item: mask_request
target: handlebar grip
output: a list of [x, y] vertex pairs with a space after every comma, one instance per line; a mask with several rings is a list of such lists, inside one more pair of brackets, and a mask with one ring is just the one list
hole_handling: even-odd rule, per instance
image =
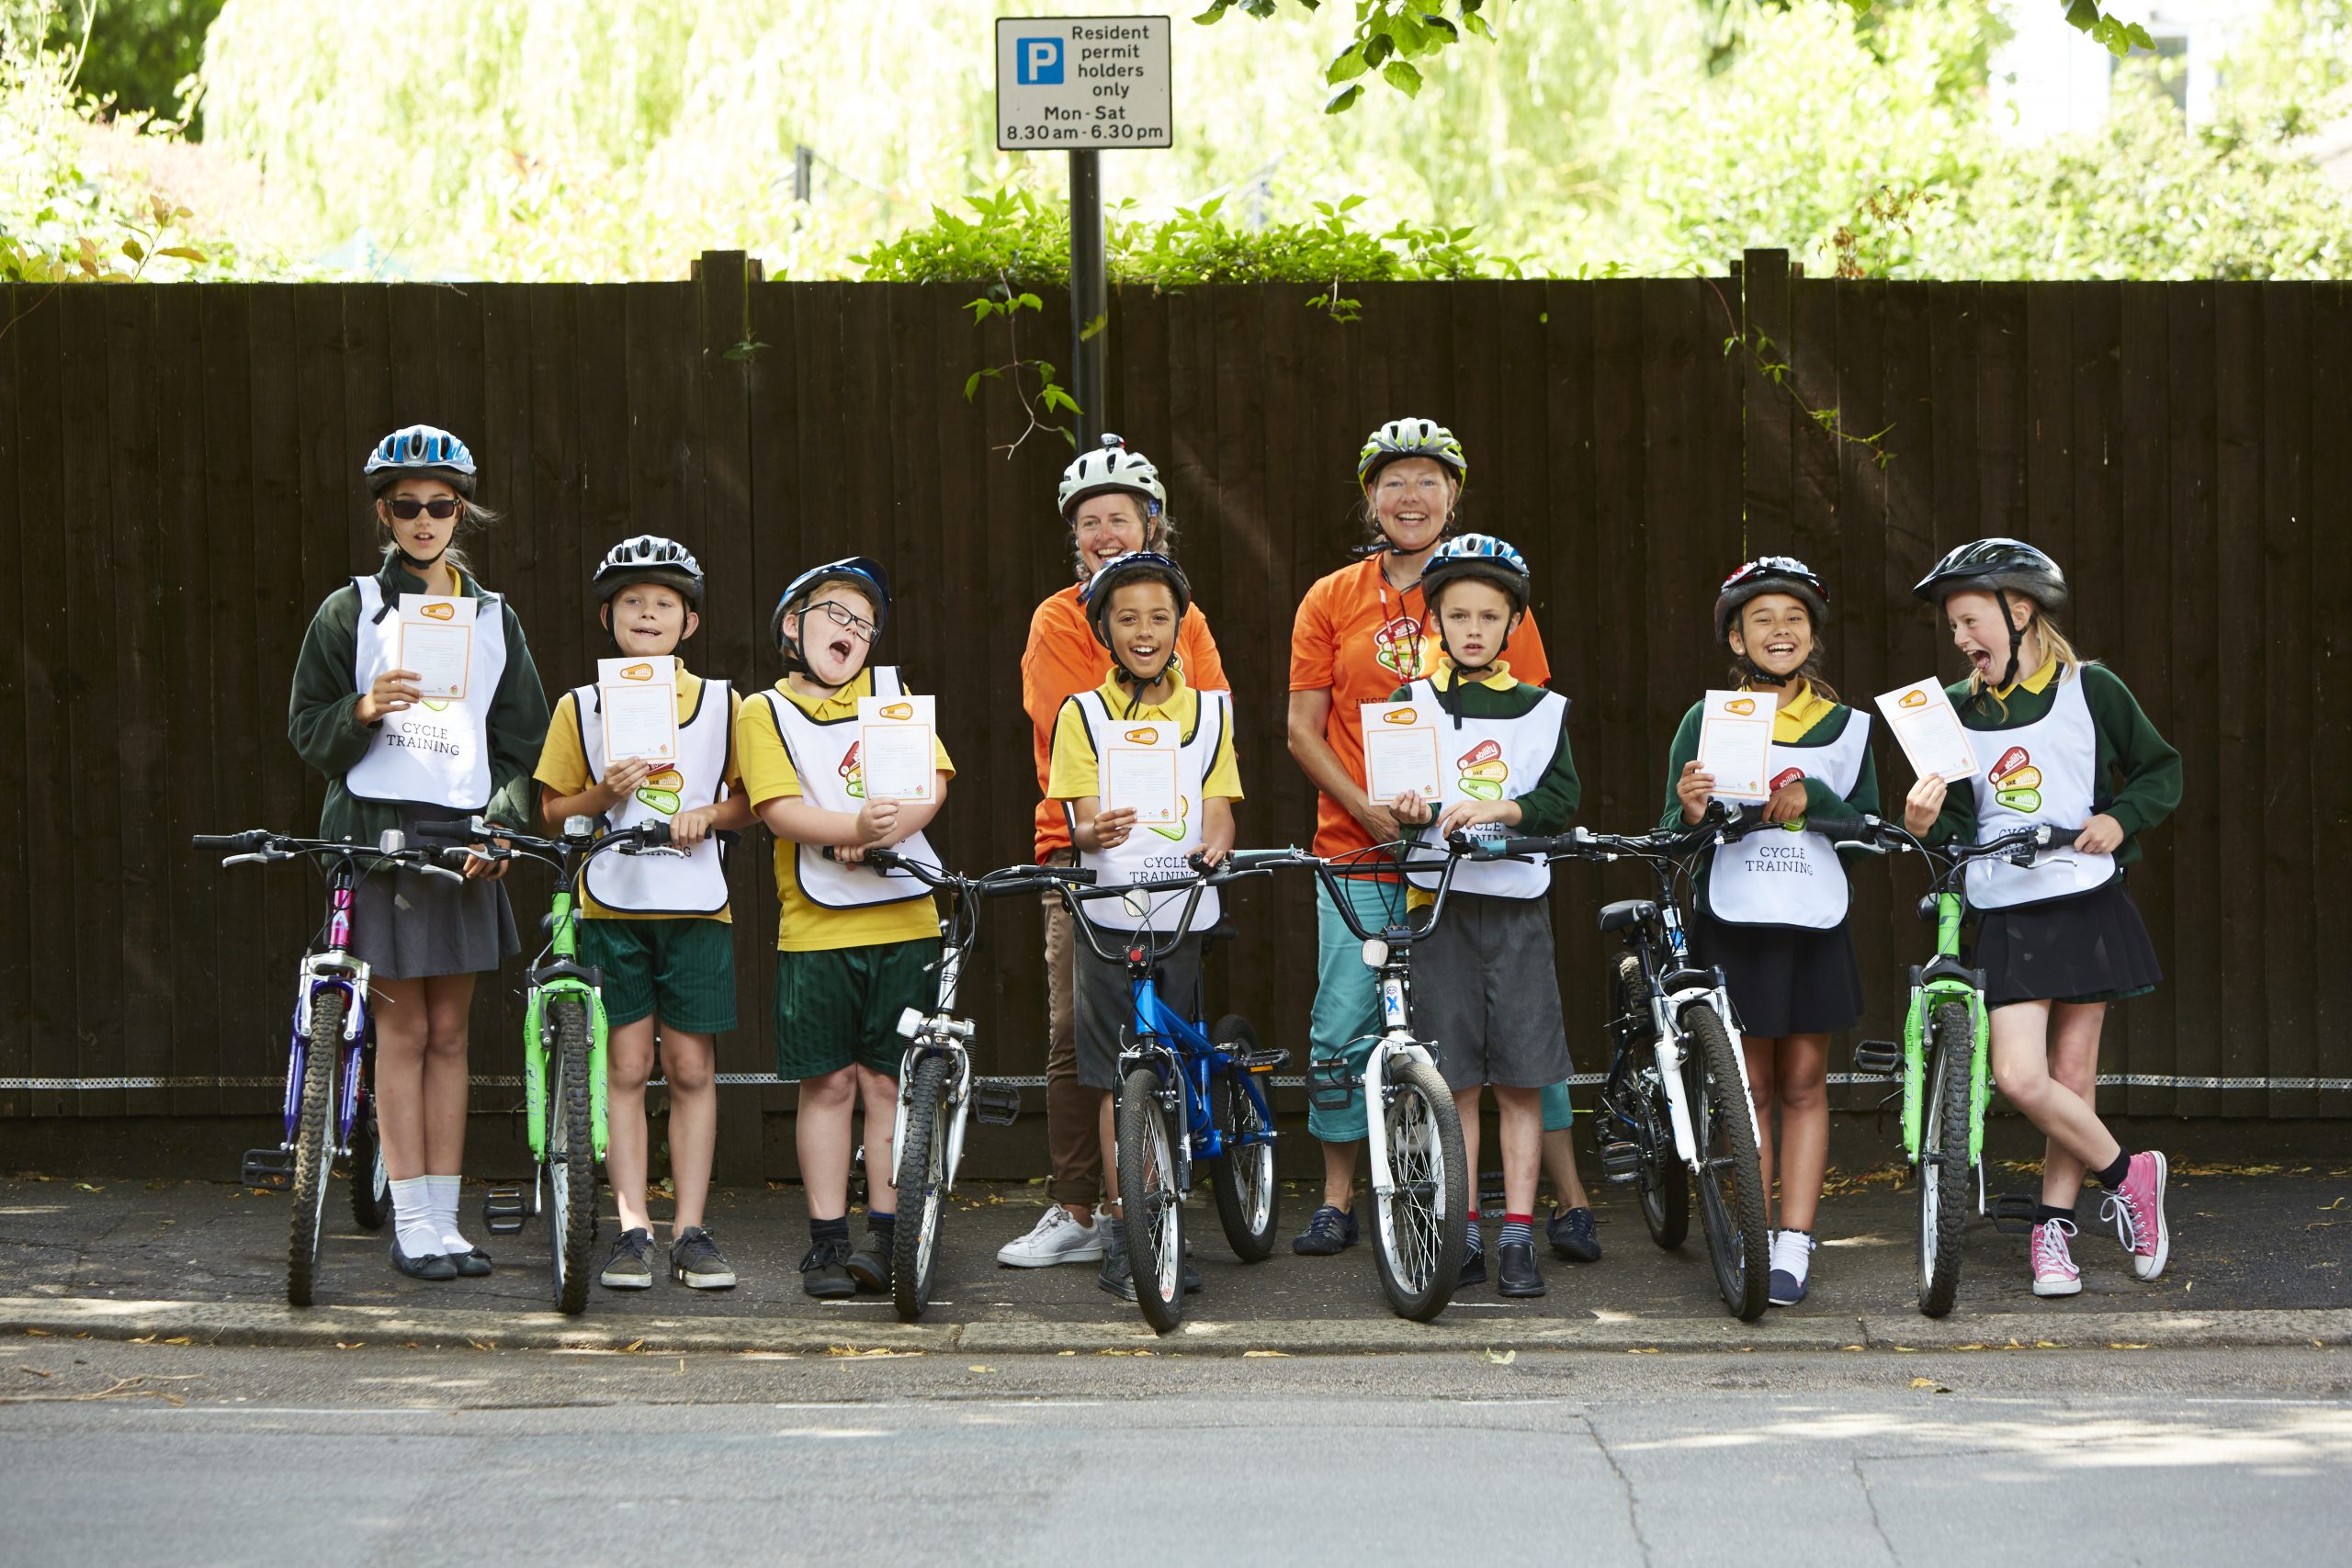
[[639, 825], [635, 831], [643, 844], [653, 847], [665, 846], [671, 842], [671, 825], [663, 821], [648, 821]]
[[2047, 828], [2048, 842], [2044, 847], [2053, 850], [2070, 848], [2075, 843], [2080, 829]]
[[1491, 860], [1512, 858], [1524, 855], [1537, 855], [1549, 856], [1560, 847], [1561, 840], [1549, 837], [1509, 837], [1498, 839], [1473, 840], [1471, 848], [1475, 858]]
[[1091, 869], [1080, 868], [1069, 868], [1062, 873], [1061, 879], [1072, 886], [1090, 886], [1098, 883], [1098, 874]]
[[414, 826], [417, 838], [435, 841], [453, 843], [469, 843], [486, 836], [469, 820], [423, 821]]
[[1229, 851], [1224, 864], [1236, 871], [1253, 870], [1299, 863], [1298, 852], [1294, 848], [1286, 847], [1282, 849]]
[[252, 851], [267, 842], [273, 835], [267, 830], [255, 829], [228, 835], [199, 834], [191, 837], [191, 847], [198, 850]]

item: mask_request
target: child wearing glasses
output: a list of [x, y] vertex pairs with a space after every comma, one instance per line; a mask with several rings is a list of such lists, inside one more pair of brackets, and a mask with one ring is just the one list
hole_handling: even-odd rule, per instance
[[[519, 827], [533, 820], [531, 773], [549, 721], [547, 700], [514, 610], [479, 582], [453, 540], [493, 515], [475, 502], [476, 463], [463, 442], [444, 430], [414, 424], [385, 436], [363, 465], [383, 550], [379, 569], [333, 591], [316, 612], [300, 650], [289, 696], [288, 736], [301, 759], [328, 780], [320, 836], [371, 842], [396, 828], [416, 841], [417, 823], [478, 815]], [[393, 1264], [403, 1275], [434, 1281], [491, 1273], [492, 1262], [457, 1226], [469, 1089], [468, 1020], [476, 976], [519, 950], [517, 932], [500, 881], [508, 864], [469, 856], [462, 886], [412, 871], [377, 872], [360, 883], [354, 915], [354, 953], [369, 965], [377, 1048], [375, 1089], [380, 1134], [394, 1208]], [[426, 695], [418, 671], [401, 667], [402, 595], [472, 601], [474, 618], [465, 690], [453, 696]]]
[[[934, 739], [934, 786], [928, 803], [871, 797], [865, 791], [859, 758], [859, 698], [905, 694], [898, 669], [867, 663], [891, 607], [886, 572], [875, 560], [854, 557], [811, 569], [793, 581], [778, 603], [770, 626], [786, 671], [773, 688], [744, 703], [735, 733], [746, 798], [775, 837], [775, 869], [781, 909], [775, 998], [778, 1075], [799, 1082], [795, 1141], [808, 1209], [811, 1247], [800, 1264], [805, 1292], [821, 1300], [887, 1289], [895, 1212], [893, 1131], [901, 1047], [895, 1024], [905, 1008], [930, 1009], [940, 947], [937, 911], [925, 887], [902, 874], [884, 876], [858, 863], [869, 848], [895, 848], [927, 862], [937, 859], [921, 832], [943, 805], [953, 765]], [[846, 1213], [853, 1118], [863, 1104], [869, 1200], [867, 1235], [853, 1247]]]

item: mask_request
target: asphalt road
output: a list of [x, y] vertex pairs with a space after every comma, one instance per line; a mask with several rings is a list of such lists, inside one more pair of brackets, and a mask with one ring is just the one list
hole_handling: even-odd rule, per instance
[[304, 1560], [330, 1562], [893, 1562], [920, 1551], [956, 1563], [1253, 1562], [1486, 1557], [1585, 1563], [1805, 1563], [2335, 1562], [2352, 1528], [2352, 1361], [2328, 1349], [1654, 1356], [1567, 1353], [1240, 1359], [1128, 1354], [967, 1360], [959, 1356], [662, 1356], [499, 1351], [227, 1349], [17, 1337], [0, 1341], [0, 1563], [120, 1567]]

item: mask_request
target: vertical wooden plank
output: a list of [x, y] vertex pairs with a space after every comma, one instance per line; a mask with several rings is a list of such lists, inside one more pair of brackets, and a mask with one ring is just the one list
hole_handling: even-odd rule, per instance
[[[348, 431], [344, 407], [345, 353], [343, 321], [344, 287], [301, 286], [291, 289], [293, 332], [288, 367], [295, 399], [293, 432], [297, 448], [292, 468], [299, 499], [290, 513], [273, 519], [288, 551], [299, 567], [298, 599], [313, 607], [355, 574], [377, 570], [379, 553], [372, 548], [356, 561], [346, 547], [342, 520], [367, 510], [353, 496], [365, 457], [347, 451]], [[279, 827], [280, 831], [311, 832], [322, 807], [327, 781], [305, 766], [295, 771], [303, 787], [300, 826]], [[277, 628], [270, 665], [289, 683], [305, 626]], [[288, 896], [307, 897], [314, 923], [320, 895], [307, 879], [277, 874]], [[307, 926], [296, 922], [284, 930], [279, 949], [281, 969], [298, 934], [307, 934]]]
[[1742, 501], [1747, 529], [1738, 554], [1744, 557], [1795, 549], [1792, 530], [1795, 498], [1795, 416], [1786, 383], [1798, 361], [1788, 252], [1778, 249], [1746, 250], [1736, 284], [1740, 321], [1723, 321], [1724, 337], [1740, 337], [1729, 355], [1737, 369], [1741, 397], [1740, 448], [1744, 466]]
[[[2184, 758], [2183, 806], [2148, 850], [2149, 859], [2168, 861], [2176, 915], [2172, 951], [2165, 959], [2176, 1071], [2189, 1077], [2220, 1076], [2229, 1026], [2222, 1006], [2222, 923], [2233, 913], [2222, 889], [2235, 884], [2235, 873], [2222, 863], [2219, 833], [2222, 810], [2233, 807], [2235, 791], [2225, 791], [2220, 766], [2218, 722], [2224, 705], [2204, 700], [2185, 683], [2164, 731]], [[2184, 671], [2223, 670], [2224, 645], [2216, 573], [2218, 426], [2215, 294], [2211, 283], [2166, 284], [2165, 509], [2171, 536], [2165, 570], [2172, 587], [2167, 632]], [[2187, 1117], [2225, 1114], [2233, 1097], [2211, 1089], [2187, 1089], [2176, 1097], [2175, 1110]]]
[[[2312, 707], [2313, 612], [2336, 597], [2312, 590], [2311, 459], [2315, 433], [2311, 390], [2312, 285], [2276, 281], [2262, 287], [2263, 373], [2261, 574], [2260, 624], [2267, 645], [2261, 700], [2265, 714], [2264, 859], [2260, 862], [2267, 1030], [2264, 1068], [2275, 1079], [2312, 1077], [2318, 1061], [2312, 1003], [2318, 959], [2312, 936], [2319, 905], [2337, 896], [2312, 862]], [[2270, 1117], [2307, 1117], [2317, 1108], [2317, 1097], [2307, 1089], [2272, 1089], [2267, 1100]], [[2323, 417], [2334, 441], [2346, 438], [2347, 405], [2340, 404]]]
[[[1878, 609], [1874, 580], [1858, 595], [1855, 584], [1838, 579], [1840, 532], [1844, 523], [1839, 483], [1840, 441], [1838, 432], [1863, 438], [1872, 432], [1854, 429], [1840, 403], [1837, 331], [1837, 282], [1799, 277], [1790, 284], [1787, 385], [1770, 390], [1781, 399], [1790, 415], [1792, 478], [1787, 540], [1794, 554], [1831, 579], [1834, 597], [1826, 668], [1842, 693], [1846, 690], [1845, 651], [1855, 626], [1875, 623], [1855, 619]], [[1747, 556], [1769, 547], [1750, 505]], [[1804, 415], [1806, 410], [1836, 414], [1835, 432]], [[1752, 475], [1759, 460], [1751, 450], [1745, 460]]]
[[1978, 509], [1971, 532], [1980, 536], [2021, 537], [2026, 525], [2026, 455], [2030, 439], [2027, 340], [2029, 286], [2021, 283], [1985, 283], [1977, 287], [1973, 318], [1976, 374], [1975, 399], [1975, 439]]
[[[2242, 628], [2259, 625], [2265, 593], [2264, 551], [2249, 547], [2245, 525], [2264, 520], [2262, 429], [2271, 412], [2265, 401], [2261, 284], [2222, 283], [2214, 286], [2217, 457], [2215, 479], [2216, 517], [2213, 556], [2206, 565], [2217, 588], [2218, 675], [2246, 700], [2215, 704], [2219, 739], [2212, 778], [2223, 792], [2217, 799], [2220, 878], [2231, 917], [2219, 922], [2223, 1077], [2264, 1077], [2267, 1066], [2265, 944], [2274, 932], [2267, 902], [2241, 901], [2232, 891], [2248, 886], [2267, 862], [2266, 836], [2271, 818], [2261, 803], [2244, 801], [2245, 781], [2270, 778], [2267, 705], [2253, 695], [2268, 690], [2268, 637], [2245, 637]], [[2246, 1113], [2233, 1095], [2224, 1101], [2225, 1112]]]
[[[218, 784], [224, 722], [238, 712], [212, 682], [213, 642], [228, 622], [213, 577], [207, 502], [206, 402], [209, 396], [203, 339], [203, 291], [173, 287], [157, 290], [154, 391], [157, 410], [158, 503], [152, 525], [159, 534], [155, 556], [163, 602], [159, 698], [164, 722], [166, 786], [158, 800], [169, 803], [154, 844], [165, 918], [171, 929], [168, 982], [175, 1003], [169, 1071], [175, 1077], [205, 1077], [220, 1073], [221, 1010], [215, 987], [223, 932], [219, 912], [223, 873], [187, 846], [190, 833], [233, 830], [220, 814]], [[222, 1108], [217, 1089], [192, 1089], [170, 1092], [166, 1105], [175, 1117], [211, 1116]], [[245, 712], [232, 722], [232, 747], [266, 734], [277, 714]]]
[[[1932, 284], [1890, 283], [1883, 286], [1879, 359], [1882, 374], [1882, 410], [1866, 428], [1888, 427], [1884, 444], [1891, 459], [1883, 468], [1884, 524], [1883, 587], [1890, 604], [1915, 603], [1910, 591], [1939, 555], [1935, 512], [1939, 479], [1951, 434], [1939, 427], [1933, 388]], [[1917, 680], [1921, 672], [1949, 669], [1950, 641], [1939, 620], [1925, 609], [1889, 617], [1886, 653], [1894, 682]]]
[[[1639, 587], [1652, 576], [1651, 546], [1657, 528], [1643, 501], [1646, 477], [1644, 455], [1647, 400], [1640, 395], [1644, 357], [1642, 284], [1613, 279], [1576, 286], [1590, 294], [1589, 424], [1592, 432], [1594, 517], [1602, 521], [1595, 552], [1599, 568], [1581, 600], [1584, 620], [1600, 626], [1647, 612], [1647, 597]], [[1591, 705], [1605, 736], [1600, 800], [1610, 810], [1623, 809], [1634, 823], [1652, 820], [1663, 788], [1668, 736], [1654, 736], [1649, 719], [1649, 652], [1661, 639], [1655, 634], [1641, 637], [1600, 636], [1589, 652]]]
[[2074, 555], [2073, 449], [2075, 432], [2072, 385], [2073, 284], [2047, 282], [2027, 289], [2027, 380], [2026, 504], [2024, 537], [2066, 563]]
[[1975, 361], [1977, 284], [1940, 282], [1928, 285], [1927, 344], [1929, 355], [1929, 417], [1936, 458], [1932, 487], [1931, 558], [1975, 536], [1980, 514], [1979, 466], [1981, 459], [1976, 420], [1977, 373]]
[[[1208, 430], [1216, 459], [1216, 531], [1223, 540], [1222, 567], [1213, 577], [1192, 575], [1195, 596], [1217, 634], [1223, 659], [1248, 655], [1241, 671], [1229, 671], [1237, 743], [1246, 795], [1255, 773], [1263, 773], [1282, 733], [1271, 682], [1262, 679], [1271, 629], [1291, 608], [1281, 601], [1288, 540], [1276, 540], [1268, 513], [1266, 479], [1270, 459], [1262, 438], [1272, 413], [1263, 365], [1255, 355], [1234, 353], [1230, 345], [1261, 343], [1261, 312], [1259, 288], [1229, 286], [1208, 290], [1215, 339], [1227, 348], [1215, 362], [1213, 425]], [[1277, 1014], [1269, 944], [1235, 943], [1205, 976], [1210, 1013], [1233, 1010], [1272, 1021]], [[1255, 813], [1246, 799], [1238, 808], [1238, 831], [1247, 843]], [[1250, 903], [1235, 905], [1237, 918], [1264, 901], [1252, 887]]]
[[[123, 904], [121, 893], [122, 791], [115, 750], [120, 694], [113, 644], [117, 637], [114, 433], [108, 405], [109, 360], [114, 347], [107, 320], [116, 289], [60, 289], [64, 344], [62, 386], [66, 440], [62, 501], [70, 544], [62, 575], [66, 610], [61, 660], [70, 739], [68, 787], [52, 800], [71, 807], [73, 906], [71, 961], [64, 970], [75, 997], [74, 1072], [87, 1077], [120, 1074], [125, 1017], [120, 982]], [[128, 1098], [116, 1090], [76, 1096], [74, 1108], [83, 1115], [123, 1114]]]
[[[19, 536], [19, 640], [24, 658], [22, 728], [14, 733], [22, 748], [25, 799], [58, 803], [49, 820], [52, 829], [69, 825], [74, 789], [70, 724], [77, 686], [67, 625], [70, 542], [76, 529], [89, 526], [90, 503], [66, 483], [64, 351], [67, 301], [81, 290], [10, 290], [9, 335], [21, 387], [57, 389], [54, 394], [19, 399], [17, 411], [17, 463], [7, 470], [18, 516], [56, 515], [68, 525], [27, 529]], [[39, 815], [22, 813], [25, 878], [18, 886], [28, 934], [27, 1066], [29, 1077], [72, 1077], [77, 1072], [74, 929], [78, 849], [66, 831], [42, 830]], [[11, 1100], [31, 1114], [78, 1114], [81, 1096], [40, 1092]]]
[[1687, 280], [1646, 280], [1640, 283], [1642, 361], [1638, 379], [1644, 415], [1642, 504], [1647, 518], [1648, 570], [1645, 580], [1647, 665], [1644, 682], [1643, 750], [1658, 772], [1679, 721], [1717, 668], [1711, 622], [1713, 588], [1726, 569], [1714, 564], [1706, 512], [1704, 399], [1710, 372], [1724, 367], [1719, 352], [1702, 354], [1694, 341], [1704, 327], [1697, 296], [1704, 285]]
[[[2327, 587], [2352, 580], [2352, 444], [2342, 439], [2344, 412], [2352, 405], [2352, 287], [2339, 281], [2312, 286], [2309, 410], [2311, 471], [2310, 579], [2315, 609], [2333, 601]], [[2317, 613], [2311, 625], [2308, 733], [2311, 739], [2310, 793], [2312, 815], [2311, 857], [2317, 894], [2310, 941], [2319, 954], [2342, 953], [2352, 940], [2352, 914], [2326, 887], [2327, 869], [2352, 864], [2352, 803], [2340, 784], [2352, 764], [2352, 694], [2346, 694], [2347, 638], [2342, 615]], [[2352, 976], [2344, 964], [2315, 964], [2310, 1033], [2317, 1047], [2312, 1066], [2321, 1077], [2352, 1077]], [[2314, 1114], [2346, 1115], [2352, 1097], [2338, 1093], [2313, 1096]]]
[[[1530, 558], [1544, 608], [1555, 688], [1571, 698], [1568, 731], [1584, 793], [1577, 818], [1603, 831], [1648, 820], [1651, 760], [1616, 742], [1616, 733], [1604, 719], [1608, 695], [1602, 648], [1618, 639], [1594, 603], [1604, 593], [1601, 551], [1617, 525], [1596, 502], [1594, 285], [1556, 279], [1508, 291], [1505, 343], [1524, 345], [1528, 361], [1523, 373], [1540, 378], [1528, 398], [1544, 423], [1532, 435], [1514, 426], [1510, 440], [1541, 457], [1541, 502], [1553, 525], [1543, 557]], [[1602, 1044], [1591, 1031], [1600, 1010], [1593, 989], [1599, 966], [1599, 935], [1589, 912], [1602, 901], [1601, 868], [1567, 862], [1554, 906], [1565, 1012], [1573, 1063], [1579, 1071], [1600, 1070]], [[1631, 774], [1631, 789], [1620, 788], [1619, 773]], [[1531, 324], [1523, 317], [1530, 309], [1540, 318]], [[1512, 387], [1526, 384], [1515, 370]]]
[[[20, 811], [13, 827], [0, 828], [0, 886], [12, 890], [0, 897], [0, 1077], [30, 1077], [32, 1055], [32, 931], [37, 913], [25, 897], [29, 892], [28, 840], [36, 814]], [[0, 536], [14, 542], [21, 558], [24, 536], [17, 482], [23, 471], [25, 449], [19, 421], [27, 381], [19, 362], [17, 328], [44, 295], [21, 286], [0, 285]], [[30, 800], [26, 773], [28, 760], [22, 751], [30, 652], [21, 634], [0, 651], [0, 734], [15, 743], [16, 755], [0, 763], [0, 777], [18, 800]], [[0, 1120], [21, 1115], [28, 1109], [27, 1094], [0, 1089]]]
[[[1901, 426], [1886, 431], [1876, 447], [1848, 440], [1837, 444], [1838, 511], [1835, 566], [1848, 607], [1836, 624], [1842, 692], [1868, 713], [1871, 696], [1901, 682], [1918, 679], [1936, 669], [1931, 614], [1913, 599], [1902, 562], [1889, 560], [1885, 524], [1887, 473], [1906, 459], [1913, 432]], [[1890, 423], [1884, 400], [1883, 322], [1888, 284], [1876, 280], [1843, 280], [1802, 288], [1826, 289], [1835, 323], [1836, 402], [1843, 428], [1862, 437], [1876, 434]], [[1898, 895], [1893, 874], [1849, 872], [1857, 898], [1851, 922], [1869, 1008], [1865, 1020], [1875, 1033], [1883, 1021], [1900, 1021], [1889, 987], [1917, 953], [1916, 924], [1906, 919], [1907, 897]], [[1913, 780], [1898, 746], [1873, 733], [1883, 802], [1893, 810]], [[1866, 1087], [1849, 1088], [1834, 1103], [1851, 1109], [1866, 1109], [1878, 1098]], [[1892, 655], [1897, 625], [1926, 649], [1915, 660]]]
[[[2177, 605], [2181, 596], [2171, 573], [2171, 533], [2165, 457], [2167, 430], [2168, 341], [2165, 295], [2170, 285], [2125, 283], [2121, 288], [2120, 474], [2120, 524], [2128, 536], [2121, 580], [2115, 590], [2131, 606], [2119, 651], [2120, 671], [2158, 730], [2171, 735], [2174, 706], [2172, 659], [2177, 623], [2151, 607]], [[2175, 967], [2173, 873], [2171, 833], [2161, 830], [2143, 846], [2143, 861], [2131, 871], [2129, 885], [2167, 976]], [[2130, 1004], [2133, 1070], [2142, 1073], [2177, 1074], [2176, 1029], [2170, 998]], [[2177, 1108], [2177, 1094], [2167, 1089], [2134, 1088], [2111, 1098], [2135, 1116], [2166, 1113]]]

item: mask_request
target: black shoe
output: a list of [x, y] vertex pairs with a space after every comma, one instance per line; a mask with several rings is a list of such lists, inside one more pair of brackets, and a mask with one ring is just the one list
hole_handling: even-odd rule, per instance
[[675, 1234], [670, 1258], [673, 1279], [688, 1287], [699, 1290], [731, 1289], [736, 1283], [736, 1275], [707, 1228], [694, 1225]]
[[1333, 1256], [1358, 1243], [1357, 1221], [1351, 1213], [1325, 1203], [1315, 1212], [1306, 1229], [1295, 1237], [1292, 1245], [1295, 1254], [1308, 1256]]
[[411, 1278], [438, 1281], [452, 1280], [458, 1276], [458, 1269], [449, 1258], [438, 1253], [413, 1258], [404, 1254], [396, 1235], [390, 1243], [391, 1258], [399, 1271]]
[[1097, 1221], [1098, 1228], [1103, 1232], [1104, 1251], [1097, 1278], [1097, 1287], [1128, 1303], [1137, 1300], [1123, 1220], [1103, 1218]]
[[642, 1227], [624, 1231], [616, 1239], [599, 1276], [599, 1283], [605, 1288], [616, 1290], [639, 1290], [651, 1288], [653, 1279], [649, 1260], [653, 1243], [650, 1232]]
[[845, 1266], [854, 1248], [846, 1236], [828, 1238], [815, 1243], [799, 1264], [805, 1293], [819, 1299], [840, 1299], [854, 1296], [857, 1289]]
[[847, 1273], [859, 1290], [868, 1292], [880, 1292], [889, 1290], [893, 1237], [890, 1234], [869, 1229], [846, 1261]]
[[1182, 1287], [1184, 1293], [1198, 1292], [1203, 1287], [1202, 1275], [1188, 1262], [1182, 1266]]
[[1456, 1287], [1467, 1286], [1485, 1282], [1488, 1277], [1488, 1272], [1483, 1247], [1465, 1251]]
[[458, 1275], [468, 1277], [487, 1277], [494, 1271], [491, 1256], [476, 1247], [466, 1253], [449, 1253], [446, 1255]]
[[1598, 1237], [1595, 1219], [1589, 1208], [1561, 1209], [1556, 1207], [1546, 1227], [1549, 1240], [1557, 1256], [1569, 1260], [1586, 1262], [1598, 1261], [1601, 1255], [1601, 1247]]
[[1504, 1243], [1498, 1249], [1498, 1293], [1507, 1297], [1539, 1297], [1544, 1295], [1547, 1288], [1538, 1269], [1532, 1242]]

